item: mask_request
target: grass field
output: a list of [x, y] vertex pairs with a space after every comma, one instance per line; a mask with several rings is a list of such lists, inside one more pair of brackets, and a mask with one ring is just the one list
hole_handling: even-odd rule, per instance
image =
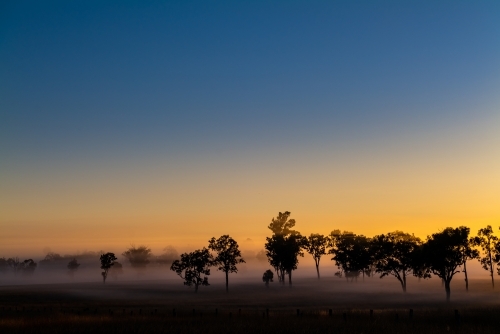
[[500, 313], [499, 294], [491, 290], [486, 281], [477, 282], [470, 285], [477, 290], [465, 293], [456, 286], [449, 305], [444, 300], [444, 292], [436, 282], [414, 283], [413, 292], [404, 295], [392, 281], [370, 280], [366, 282], [350, 283], [341, 280], [325, 279], [320, 282], [310, 279], [297, 284], [292, 287], [274, 285], [267, 289], [262, 285], [241, 282], [232, 286], [228, 294], [220, 285], [201, 288], [198, 294], [178, 282], [146, 281], [103, 284], [99, 283], [78, 283], [6, 286], [0, 287], [0, 333], [148, 333], [152, 332], [185, 333], [199, 332], [206, 333], [448, 333], [498, 333], [500, 329], [499, 317]]

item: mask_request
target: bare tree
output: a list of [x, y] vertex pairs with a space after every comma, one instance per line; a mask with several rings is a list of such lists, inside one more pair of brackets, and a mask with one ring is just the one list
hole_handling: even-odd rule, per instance
[[229, 273], [237, 273], [238, 271], [236, 264], [245, 262], [241, 257], [241, 252], [239, 249], [238, 243], [232, 238], [228, 235], [223, 235], [217, 239], [213, 238], [209, 240], [209, 244], [208, 248], [213, 251], [217, 254], [214, 258], [212, 262], [213, 265], [218, 266], [218, 270], [225, 272], [226, 286], [226, 293], [228, 290], [228, 277]]

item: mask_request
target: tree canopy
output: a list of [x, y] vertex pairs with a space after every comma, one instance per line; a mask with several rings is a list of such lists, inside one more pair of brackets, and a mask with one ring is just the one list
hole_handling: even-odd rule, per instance
[[195, 292], [197, 292], [200, 285], [207, 286], [209, 285], [208, 281], [208, 277], [210, 274], [210, 268], [213, 260], [212, 256], [207, 248], [202, 248], [204, 249], [194, 251], [190, 253], [183, 253], [180, 260], [175, 260], [172, 264], [170, 269], [175, 272], [184, 280], [184, 285], [195, 287]]

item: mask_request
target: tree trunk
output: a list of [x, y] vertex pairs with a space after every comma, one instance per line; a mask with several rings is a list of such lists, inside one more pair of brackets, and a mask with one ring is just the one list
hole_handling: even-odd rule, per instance
[[493, 263], [491, 254], [491, 250], [490, 249], [489, 256], [490, 272], [491, 279], [492, 283], [492, 287], [494, 290], [494, 280], [493, 267]]
[[316, 263], [317, 277], [319, 279], [320, 279], [319, 266], [319, 265], [320, 264]]
[[228, 292], [228, 273], [226, 270], [225, 274], [226, 276], [226, 292]]
[[289, 278], [289, 284], [291, 287], [292, 283], [292, 271], [290, 270], [288, 274]]
[[468, 278], [466, 266], [466, 262], [465, 260], [463, 264], [464, 266], [465, 282], [466, 288], [466, 292], [468, 292]]
[[198, 289], [198, 285], [199, 284], [195, 283], [195, 293], [197, 293]]
[[450, 286], [450, 282], [447, 280], [445, 280], [445, 286], [446, 296], [446, 300], [449, 304], [450, 300], [450, 293], [451, 295]]
[[405, 271], [403, 271], [403, 275], [402, 284], [403, 292], [406, 293], [406, 275]]

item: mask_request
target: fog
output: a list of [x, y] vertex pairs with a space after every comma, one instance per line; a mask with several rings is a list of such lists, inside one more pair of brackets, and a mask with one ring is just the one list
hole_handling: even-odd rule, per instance
[[[409, 276], [407, 287], [409, 292], [404, 294], [398, 281], [392, 276], [381, 278], [376, 273], [374, 277], [360, 277], [352, 281], [334, 276], [337, 270], [329, 256], [325, 256], [320, 267], [321, 279], [317, 279], [313, 262], [307, 255], [300, 259], [299, 268], [293, 272], [293, 286], [279, 284], [276, 280], [267, 289], [262, 281], [262, 273], [271, 267], [259, 252], [248, 250], [243, 252], [246, 263], [238, 265], [239, 271], [229, 275], [229, 294], [224, 291], [224, 273], [212, 267], [208, 286], [201, 286], [195, 295], [194, 288], [183, 285], [183, 280], [170, 270], [168, 264], [159, 264], [153, 261], [145, 268], [140, 269], [134, 268], [121, 257], [117, 255], [123, 266], [123, 272], [119, 274], [111, 274], [103, 285], [98, 254], [90, 252], [79, 254], [78, 261], [81, 265], [71, 277], [67, 268], [67, 264], [71, 255], [63, 256], [63, 260], [46, 263], [38, 260], [38, 266], [32, 275], [15, 274], [11, 272], [0, 272], [0, 291], [7, 294], [23, 290], [35, 294], [64, 296], [70, 299], [116, 300], [162, 304], [179, 304], [191, 307], [197, 301], [204, 300], [204, 307], [214, 304], [236, 304], [250, 307], [254, 306], [271, 305], [276, 308], [285, 308], [290, 306], [331, 307], [416, 307], [445, 302], [445, 292], [438, 277], [422, 280]], [[467, 265], [471, 269], [469, 292], [465, 293], [464, 274], [456, 273], [451, 286], [451, 299], [453, 303], [461, 303], [469, 305], [480, 305], [494, 303], [498, 300], [498, 293], [493, 290], [487, 272], [481, 269], [476, 260]]]

